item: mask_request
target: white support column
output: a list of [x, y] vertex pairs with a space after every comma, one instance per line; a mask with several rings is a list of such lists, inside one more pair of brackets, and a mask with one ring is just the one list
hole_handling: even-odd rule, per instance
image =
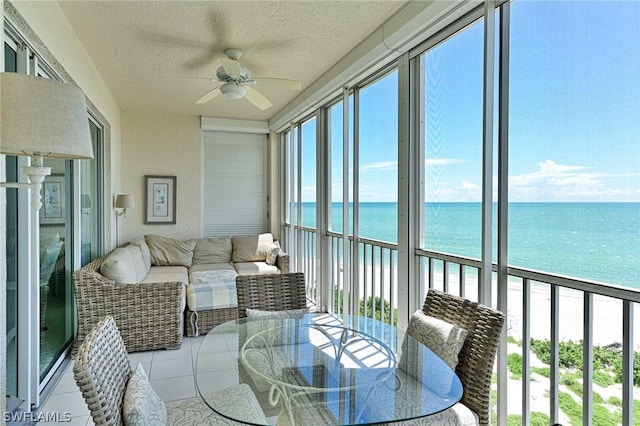
[[350, 312], [355, 316], [359, 314], [359, 301], [361, 297], [360, 290], [361, 268], [360, 262], [359, 229], [359, 169], [360, 148], [359, 117], [360, 104], [359, 99], [359, 90], [357, 87], [353, 93], [353, 195], [353, 239], [351, 255], [351, 266], [352, 276], [350, 300], [351, 304], [351, 308]]
[[349, 88], [344, 86], [343, 91], [343, 191], [342, 207], [343, 216], [342, 220], [343, 224], [343, 230], [342, 234], [343, 240], [343, 263], [342, 267], [343, 285], [342, 313], [346, 314], [351, 314], [350, 303], [352, 289], [351, 260], [349, 238], [349, 172], [350, 168], [349, 159]]
[[302, 237], [303, 233], [301, 229], [302, 223], [302, 155], [301, 130], [299, 122], [292, 129], [293, 144], [296, 148], [297, 155], [295, 158], [295, 162], [297, 166], [296, 186], [294, 190], [296, 195], [295, 202], [297, 207], [296, 210], [295, 226], [294, 226], [296, 238], [296, 271], [303, 271], [303, 256], [304, 250], [302, 249], [303, 241]]
[[329, 258], [330, 260], [327, 236], [328, 224], [328, 216], [330, 211], [331, 205], [328, 192], [328, 171], [330, 167], [328, 159], [327, 116], [327, 112], [326, 108], [321, 108], [317, 111], [316, 118], [316, 230], [316, 251], [317, 255], [316, 264], [316, 302], [319, 309], [323, 312], [327, 312], [330, 301]]
[[412, 81], [415, 74], [411, 72], [411, 63], [407, 52], [398, 59], [398, 98], [399, 102], [398, 121], [398, 267], [397, 274], [398, 278], [397, 287], [398, 327], [404, 331], [407, 327], [410, 314], [416, 303], [419, 284], [415, 278], [415, 208], [414, 204], [415, 172], [415, 155], [412, 155], [416, 144], [415, 137], [415, 120], [413, 116], [416, 110], [412, 107], [416, 86]]
[[623, 379], [622, 398], [623, 402], [622, 415], [622, 424], [629, 425], [634, 424], [634, 355], [634, 303], [625, 299], [623, 302], [623, 335], [622, 358], [622, 375]]
[[[509, 50], [509, 4], [507, 3], [501, 8], [499, 62], [499, 107], [498, 152], [498, 237], [497, 309], [507, 314], [508, 310], [508, 217], [509, 141]], [[507, 423], [507, 397], [508, 393], [507, 382], [508, 376], [507, 355], [507, 327], [505, 326], [502, 331], [497, 358], [498, 382], [498, 424], [502, 425]], [[495, 9], [485, 10], [487, 16], [495, 17]], [[523, 382], [528, 382], [529, 375], [522, 377]], [[495, 18], [491, 30], [495, 35]], [[493, 99], [493, 93], [485, 93]], [[523, 413], [523, 417], [527, 419], [528, 413]], [[527, 354], [523, 358], [528, 359]], [[490, 119], [493, 121], [493, 114]]]
[[493, 152], [494, 78], [495, 36], [495, 6], [493, 0], [487, 0], [484, 4], [484, 52], [483, 117], [483, 160], [482, 183], [482, 268], [479, 283], [479, 302], [491, 307], [492, 301], [492, 220], [493, 198]]

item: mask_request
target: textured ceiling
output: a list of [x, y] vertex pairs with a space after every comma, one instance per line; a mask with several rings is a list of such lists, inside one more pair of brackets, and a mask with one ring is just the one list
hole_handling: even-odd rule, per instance
[[136, 111], [249, 119], [269, 119], [295, 97], [299, 92], [266, 88], [259, 89], [274, 105], [263, 112], [244, 99], [232, 101], [219, 96], [203, 106], [194, 102], [214, 87], [210, 81], [178, 77], [214, 77], [225, 48], [234, 47], [244, 51], [241, 63], [250, 70], [253, 76], [300, 80], [303, 90], [377, 28], [402, 6], [404, 1], [197, 1], [59, 1], [66, 16], [123, 111]]

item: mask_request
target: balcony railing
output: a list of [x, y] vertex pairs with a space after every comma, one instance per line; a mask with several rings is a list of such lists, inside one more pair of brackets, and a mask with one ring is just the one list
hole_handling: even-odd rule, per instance
[[[634, 419], [634, 409], [640, 412], [640, 388], [633, 385], [640, 385], [640, 353], [635, 353], [634, 338], [640, 327], [634, 315], [635, 306], [640, 302], [640, 292], [620, 287], [509, 266], [507, 270], [507, 336], [496, 367], [502, 374], [500, 395], [496, 384], [493, 396], [497, 411], [508, 415], [509, 424], [550, 424], [557, 421], [566, 424], [640, 424], [640, 419]], [[354, 290], [360, 302], [360, 314], [395, 324], [397, 301], [397, 245], [366, 239], [359, 239], [359, 267], [351, 270], [353, 282], [360, 283]], [[422, 301], [428, 288], [435, 288], [473, 300], [479, 300], [480, 289], [478, 284], [481, 268], [480, 260], [417, 249], [415, 255], [419, 258]], [[294, 251], [297, 265], [307, 276], [307, 294], [313, 300], [317, 292], [317, 231], [311, 228], [293, 227], [295, 238], [301, 242]], [[334, 313], [343, 313], [344, 285], [342, 271], [344, 257], [342, 235], [330, 232], [326, 236], [329, 249], [328, 270], [329, 283], [334, 296]], [[498, 305], [497, 265], [493, 265], [493, 307]]]

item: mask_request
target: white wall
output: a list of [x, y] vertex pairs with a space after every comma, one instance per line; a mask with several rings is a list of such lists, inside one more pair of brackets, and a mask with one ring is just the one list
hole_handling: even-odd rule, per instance
[[[147, 234], [158, 234], [181, 239], [197, 237], [201, 235], [201, 142], [200, 117], [151, 114], [128, 112], [122, 112], [122, 152], [121, 175], [121, 193], [129, 193], [135, 195], [136, 207], [127, 211], [127, 217], [120, 219], [119, 233], [121, 242]], [[176, 225], [144, 225], [145, 201], [144, 175], [168, 175], [177, 177], [176, 204]]]

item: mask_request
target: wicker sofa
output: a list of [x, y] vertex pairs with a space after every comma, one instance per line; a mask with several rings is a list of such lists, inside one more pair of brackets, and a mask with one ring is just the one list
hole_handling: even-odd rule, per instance
[[237, 298], [234, 279], [239, 275], [251, 275], [289, 272], [289, 258], [269, 233], [251, 236], [239, 236], [219, 238], [180, 240], [153, 235], [138, 238], [81, 268], [73, 274], [78, 316], [78, 328], [74, 343], [74, 352], [94, 325], [107, 315], [113, 315], [129, 352], [136, 351], [179, 348], [183, 335], [192, 336], [207, 332], [217, 324], [237, 318]]

